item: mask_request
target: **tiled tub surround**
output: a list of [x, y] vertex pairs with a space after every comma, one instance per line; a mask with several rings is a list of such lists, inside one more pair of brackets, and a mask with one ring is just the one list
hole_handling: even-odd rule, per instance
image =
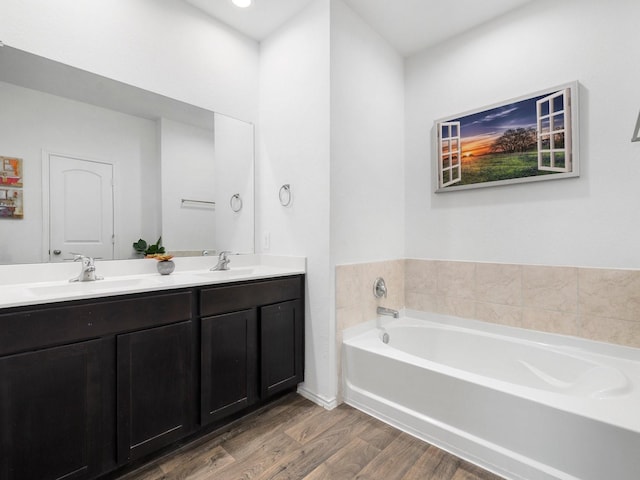
[[[344, 329], [376, 318], [376, 306], [432, 312], [535, 330], [569, 335], [640, 348], [640, 270], [544, 266], [409, 259], [336, 266], [336, 296], [337, 342], [341, 344]], [[372, 292], [373, 282], [378, 275], [384, 277], [389, 291], [388, 298], [374, 299]]]
[[[405, 301], [405, 260], [392, 260], [387, 261], [336, 266], [336, 311], [338, 336], [341, 336], [342, 330], [370, 320], [376, 318], [376, 306], [381, 306], [394, 309], [403, 309]], [[374, 280], [381, 276], [385, 281], [387, 289], [387, 297], [376, 298], [373, 294]]]
[[[415, 317], [422, 324], [431, 318], [427, 312], [443, 314], [443, 322], [460, 322], [461, 326], [476, 325], [481, 332], [511, 331], [517, 339], [521, 335], [540, 345], [552, 345], [557, 342], [559, 350], [566, 349], [571, 363], [579, 346], [588, 344], [596, 352], [618, 351], [636, 361], [626, 378], [637, 378], [638, 350], [587, 341], [594, 340], [640, 348], [640, 270], [539, 266], [407, 259], [393, 261], [341, 266], [336, 267], [338, 353], [338, 376], [345, 368], [346, 378], [339, 382], [341, 399], [387, 422], [471, 461], [511, 479], [598, 479], [605, 478], [633, 479], [637, 478], [638, 419], [632, 406], [636, 400], [635, 385], [610, 397], [588, 394], [582, 397], [560, 394], [526, 386], [519, 392], [518, 384], [482, 376], [466, 381], [461, 377], [472, 373], [405, 352], [392, 345], [397, 321], [385, 325], [392, 339], [387, 346], [371, 328], [378, 305], [404, 310], [408, 314], [398, 322], [409, 322]], [[468, 342], [462, 346], [463, 353], [454, 358], [476, 365], [474, 358], [484, 360], [505, 352], [505, 346], [490, 347], [483, 352], [477, 351], [481, 342]], [[567, 379], [553, 352], [543, 352], [537, 359], [560, 378]], [[384, 276], [391, 295], [386, 299], [373, 299], [372, 285], [376, 276]], [[420, 351], [434, 334], [431, 330], [423, 340], [411, 331], [408, 338]], [[581, 412], [582, 407], [592, 409], [591, 413], [623, 417], [614, 422]], [[624, 377], [595, 369], [605, 382]], [[441, 351], [449, 355], [458, 347], [459, 339]], [[414, 388], [427, 382], [433, 389]], [[458, 392], [453, 398], [447, 394], [452, 391]], [[342, 345], [343, 329], [347, 340]]]

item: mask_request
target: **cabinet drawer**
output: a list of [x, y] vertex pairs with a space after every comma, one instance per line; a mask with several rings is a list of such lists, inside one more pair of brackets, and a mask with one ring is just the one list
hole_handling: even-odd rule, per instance
[[303, 294], [303, 276], [293, 276], [279, 279], [234, 285], [206, 288], [201, 291], [200, 298], [200, 316], [214, 315], [242, 310], [262, 305], [267, 305], [280, 302], [302, 298]]
[[165, 293], [113, 300], [75, 303], [71, 304], [48, 305], [41, 308], [0, 315], [0, 356], [13, 353], [113, 334], [173, 323], [190, 319], [192, 311], [192, 294], [189, 290], [175, 293]]

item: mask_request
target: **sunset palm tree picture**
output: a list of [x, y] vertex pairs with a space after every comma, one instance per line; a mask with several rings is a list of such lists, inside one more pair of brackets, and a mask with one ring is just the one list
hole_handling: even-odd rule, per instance
[[523, 97], [437, 121], [435, 128], [437, 136], [437, 192], [503, 184], [562, 178], [578, 175], [578, 167], [576, 134], [577, 114], [577, 81]]

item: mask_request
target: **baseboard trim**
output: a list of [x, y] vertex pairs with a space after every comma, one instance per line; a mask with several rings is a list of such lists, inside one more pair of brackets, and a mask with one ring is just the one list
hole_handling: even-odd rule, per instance
[[336, 397], [331, 398], [327, 398], [316, 393], [312, 392], [300, 385], [297, 389], [297, 393], [307, 399], [323, 407], [328, 410], [332, 410], [338, 406], [338, 401]]

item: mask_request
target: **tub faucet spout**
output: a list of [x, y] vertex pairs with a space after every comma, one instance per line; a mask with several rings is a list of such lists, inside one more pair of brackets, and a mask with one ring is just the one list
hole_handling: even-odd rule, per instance
[[396, 310], [378, 306], [377, 309], [377, 314], [380, 315], [384, 315], [391, 316], [396, 319], [399, 318], [399, 312]]

